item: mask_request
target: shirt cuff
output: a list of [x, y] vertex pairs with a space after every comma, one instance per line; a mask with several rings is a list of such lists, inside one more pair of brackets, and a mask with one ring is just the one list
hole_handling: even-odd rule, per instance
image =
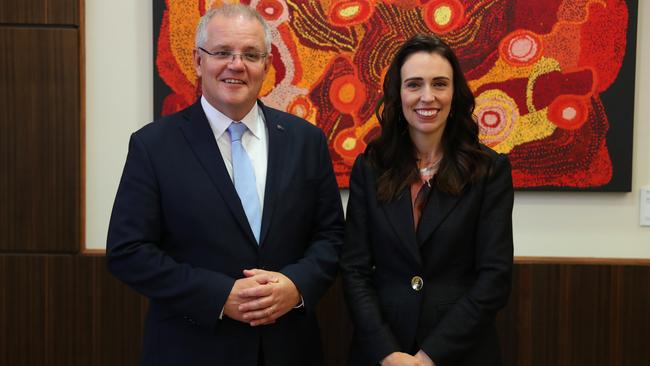
[[293, 307], [295, 309], [304, 307], [304, 300], [301, 294], [300, 299], [300, 304], [297, 305]]

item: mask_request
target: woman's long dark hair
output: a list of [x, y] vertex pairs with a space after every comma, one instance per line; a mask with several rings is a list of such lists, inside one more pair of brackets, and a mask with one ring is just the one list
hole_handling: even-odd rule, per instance
[[379, 172], [377, 192], [379, 202], [387, 202], [395, 199], [401, 191], [418, 179], [417, 158], [416, 151], [408, 132], [408, 124], [403, 113], [400, 93], [401, 87], [401, 68], [409, 56], [418, 52], [434, 53], [443, 57], [451, 64], [453, 72], [453, 91], [452, 104], [442, 138], [443, 158], [434, 182], [440, 190], [452, 195], [459, 195], [468, 184], [473, 183], [486, 174], [489, 164], [489, 157], [480, 147], [478, 136], [478, 127], [473, 117], [475, 102], [474, 97], [463, 74], [457, 58], [449, 46], [441, 39], [432, 35], [416, 35], [404, 43], [398, 51], [386, 73], [383, 85], [383, 95], [375, 112], [382, 130], [380, 136], [371, 142], [366, 149], [366, 155], [369, 161]]

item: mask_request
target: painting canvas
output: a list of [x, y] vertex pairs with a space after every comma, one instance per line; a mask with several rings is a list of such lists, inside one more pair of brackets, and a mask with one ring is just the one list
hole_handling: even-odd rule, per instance
[[[339, 0], [321, 1], [299, 0], [253, 0], [241, 2], [258, 10], [273, 29], [272, 66], [263, 86], [261, 99], [265, 104], [297, 115], [320, 127], [327, 136], [339, 187], [346, 188], [353, 160], [379, 132], [375, 109], [380, 98], [383, 76], [392, 56], [406, 39], [418, 33], [437, 34], [448, 42], [458, 55], [477, 102], [475, 113], [482, 142], [499, 152], [508, 154], [512, 164], [515, 188], [529, 190], [566, 190], [631, 191], [631, 181], [637, 0]], [[221, 2], [205, 0], [154, 0], [154, 115], [159, 116], [173, 113], [194, 103], [201, 93], [193, 65], [194, 32], [200, 15]]]

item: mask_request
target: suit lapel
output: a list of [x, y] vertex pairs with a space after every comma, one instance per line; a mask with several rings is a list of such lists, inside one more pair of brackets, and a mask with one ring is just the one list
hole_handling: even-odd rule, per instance
[[434, 185], [432, 189], [430, 198], [423, 211], [420, 223], [417, 232], [417, 241], [419, 245], [422, 245], [432, 234], [458, 203], [459, 201], [459, 197], [451, 196], [442, 192]]
[[395, 232], [406, 249], [419, 264], [421, 264], [421, 260], [416, 238], [414, 227], [411, 200], [408, 188], [401, 192], [401, 193], [397, 199], [382, 205], [384, 212], [392, 226]]
[[229, 209], [245, 233], [249, 240], [257, 246], [255, 239], [234, 186], [225, 166], [224, 162], [210, 126], [199, 102], [197, 102], [186, 111], [185, 120], [181, 125], [181, 129], [191, 148], [210, 178], [217, 188]]
[[280, 186], [280, 179], [283, 168], [283, 162], [287, 160], [284, 157], [289, 140], [282, 121], [280, 121], [276, 113], [259, 102], [257, 103], [263, 112], [268, 133], [268, 164], [265, 188], [263, 211], [260, 239], [260, 245], [262, 245], [269, 230], [273, 214], [276, 204], [276, 200]]

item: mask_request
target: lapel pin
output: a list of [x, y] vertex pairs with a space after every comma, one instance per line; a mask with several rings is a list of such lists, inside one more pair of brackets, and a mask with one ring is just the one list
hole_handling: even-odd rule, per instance
[[276, 128], [279, 130], [284, 131], [284, 127], [282, 125], [278, 124], [277, 123]]

